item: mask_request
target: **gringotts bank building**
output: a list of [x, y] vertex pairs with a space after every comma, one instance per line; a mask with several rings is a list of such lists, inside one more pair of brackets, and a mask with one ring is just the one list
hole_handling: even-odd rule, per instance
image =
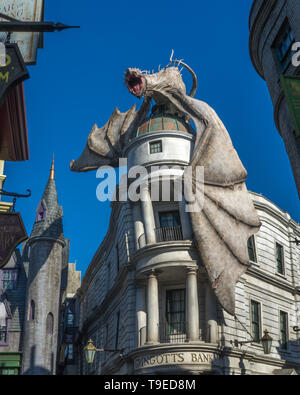
[[[129, 171], [138, 166], [146, 167], [147, 173], [138, 189], [139, 200], [113, 201], [108, 232], [88, 268], [81, 286], [80, 355], [79, 374], [138, 374], [156, 375], [207, 374], [211, 375], [298, 374], [300, 370], [300, 344], [295, 326], [299, 326], [300, 288], [299, 245], [300, 227], [289, 215], [263, 196], [247, 191], [245, 183], [247, 174], [231, 142], [229, 134], [214, 110], [205, 103], [194, 98], [197, 87], [197, 77], [189, 67], [181, 62], [192, 74], [194, 84], [188, 95], [178, 68], [179, 61], [172, 60], [167, 67], [154, 74], [144, 73], [137, 69], [127, 69], [125, 80], [129, 91], [136, 96], [145, 98], [138, 112], [133, 106], [126, 114], [115, 111], [106, 125], [102, 128], [94, 127], [88, 139], [88, 143], [79, 159], [71, 162], [71, 170], [79, 172], [96, 169], [103, 165], [117, 167], [120, 158], [127, 158]], [[192, 211], [184, 193], [179, 200], [176, 180], [181, 179], [193, 186], [194, 198]], [[153, 199], [153, 184], [160, 186], [170, 178], [170, 198], [166, 201], [159, 193], [157, 199]], [[83, 350], [88, 345], [101, 350], [88, 363]], [[204, 180], [199, 180], [195, 175], [198, 168], [204, 168]], [[192, 169], [191, 173], [186, 173], [187, 165]]]

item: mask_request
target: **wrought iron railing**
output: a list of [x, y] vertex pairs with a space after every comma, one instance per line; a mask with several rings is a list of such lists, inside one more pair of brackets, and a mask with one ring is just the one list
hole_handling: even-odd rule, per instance
[[163, 343], [184, 343], [186, 340], [186, 323], [184, 322], [176, 322], [170, 323], [166, 322], [162, 322], [159, 324], [160, 342]]
[[179, 227], [166, 227], [156, 228], [155, 231], [156, 238], [156, 242], [161, 242], [170, 241], [183, 240], [182, 230], [181, 226], [177, 226]]
[[[174, 241], [183, 240], [183, 237], [181, 225], [177, 227], [166, 227], [156, 228], [155, 231], [156, 242], [159, 243], [159, 242]], [[139, 250], [147, 245], [145, 234], [142, 234], [138, 239], [138, 244]]]
[[[186, 340], [186, 322], [174, 322], [176, 323], [160, 322], [159, 325], [159, 337], [160, 343], [184, 343]], [[139, 347], [144, 346], [147, 340], [147, 328], [146, 326], [139, 329]]]

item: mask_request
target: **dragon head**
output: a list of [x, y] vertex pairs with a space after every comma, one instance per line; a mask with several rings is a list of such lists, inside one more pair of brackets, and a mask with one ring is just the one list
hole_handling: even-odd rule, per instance
[[177, 90], [180, 94], [186, 94], [186, 88], [181, 75], [179, 68], [170, 65], [176, 63], [180, 64], [191, 72], [193, 79], [193, 87], [189, 95], [189, 96], [194, 97], [197, 87], [197, 77], [191, 68], [187, 65], [177, 60], [172, 60], [171, 64], [155, 73], [144, 72], [136, 68], [128, 68], [125, 73], [125, 83], [130, 93], [139, 98], [144, 97], [151, 97], [159, 104], [161, 97], [161, 93], [165, 92], [169, 92]]

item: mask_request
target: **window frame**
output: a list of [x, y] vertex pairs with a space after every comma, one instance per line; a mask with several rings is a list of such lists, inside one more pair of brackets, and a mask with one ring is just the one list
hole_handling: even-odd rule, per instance
[[[289, 341], [290, 337], [289, 330], [289, 314], [287, 311], [283, 310], [279, 310], [278, 316], [279, 328], [279, 346], [280, 350], [287, 351], [289, 350]], [[282, 335], [281, 324], [281, 314], [285, 314], [284, 315], [286, 318], [285, 328], [286, 334], [286, 341], [283, 346], [281, 335]]]
[[[250, 298], [249, 310], [250, 320], [250, 330], [253, 341], [253, 343], [257, 344], [260, 343], [260, 340], [262, 336], [262, 303], [259, 301], [253, 298]], [[253, 304], [256, 304], [258, 307], [258, 339], [255, 339], [254, 332], [253, 322], [252, 307]]]
[[[285, 262], [285, 250], [283, 244], [282, 244], [276, 240], [275, 241], [275, 271], [277, 275], [282, 276], [284, 277], [286, 273]], [[277, 246], [280, 246], [281, 248], [281, 258], [282, 262], [281, 263], [282, 267], [282, 271], [281, 273], [278, 269], [277, 251], [277, 250]]]
[[[173, 209], [175, 210], [159, 210], [158, 212], [159, 228], [179, 227], [183, 228], [182, 227], [180, 214], [180, 210], [178, 208], [177, 210]], [[178, 216], [179, 225], [175, 226], [174, 225], [170, 226], [162, 226], [161, 220], [161, 216], [163, 215], [170, 214], [174, 214], [175, 212]]]
[[[151, 155], [161, 153], [163, 152], [163, 144], [162, 140], [156, 140], [154, 141], [150, 141], [149, 144], [149, 154]], [[161, 150], [157, 151], [155, 149], [154, 152], [152, 148], [156, 146], [158, 146], [159, 144], [159, 149]]]
[[[18, 269], [16, 268], [8, 269], [4, 268], [0, 270], [0, 289], [2, 289], [6, 291], [11, 291], [16, 289], [17, 285], [18, 273]], [[4, 286], [4, 282], [10, 282], [12, 283], [12, 287], [11, 288], [5, 287]], [[4, 278], [6, 273], [7, 275], [8, 273], [14, 278], [6, 279]]]
[[[168, 336], [184, 334], [186, 335], [186, 327], [187, 311], [187, 307], [186, 305], [187, 301], [186, 292], [186, 288], [182, 286], [178, 286], [176, 287], [172, 288], [166, 288], [164, 293], [165, 301], [164, 306], [165, 304], [164, 318], [165, 316], [165, 322], [168, 327]], [[168, 293], [176, 292], [180, 292], [179, 291], [183, 292], [184, 297], [183, 298], [183, 307], [184, 305], [183, 311], [168, 312]], [[173, 314], [179, 314], [181, 317], [182, 313], [184, 317], [183, 321], [175, 322], [177, 321], [172, 321], [170, 322], [168, 314], [172, 315]], [[175, 328], [175, 333], [173, 328], [171, 328], [173, 323], [184, 323], [184, 330], [181, 330], [181, 328]]]
[[[258, 264], [258, 258], [256, 244], [256, 240], [255, 235], [253, 235], [248, 239], [247, 243], [247, 247], [249, 259], [249, 261], [255, 264]], [[250, 240], [253, 240], [252, 247], [254, 256], [254, 260], [251, 260], [249, 253], [249, 248], [248, 244]]]

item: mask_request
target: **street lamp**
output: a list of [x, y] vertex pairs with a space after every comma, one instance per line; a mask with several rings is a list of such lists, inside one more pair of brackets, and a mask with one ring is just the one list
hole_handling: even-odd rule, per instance
[[269, 335], [267, 330], [264, 331], [264, 335], [261, 339], [262, 347], [263, 345], [264, 354], [270, 354], [271, 352], [272, 342], [273, 340], [271, 336]]
[[86, 361], [88, 364], [92, 364], [94, 361], [95, 356], [96, 352], [106, 352], [104, 351], [111, 352], [120, 352], [120, 356], [124, 355], [123, 354], [123, 349], [119, 350], [115, 349], [114, 350], [110, 349], [106, 349], [102, 348], [98, 349], [94, 346], [92, 339], [89, 339], [87, 346], [84, 348], [84, 352], [86, 360]]
[[[271, 352], [272, 343], [273, 339], [272, 338], [269, 334], [267, 330], [264, 331], [264, 335], [259, 341], [259, 343], [262, 343], [264, 354], [270, 354]], [[254, 341], [254, 339], [253, 339], [249, 341], [239, 341], [235, 339], [236, 340], [231, 340], [231, 344], [234, 344], [235, 347], [237, 347], [240, 345], [251, 343], [255, 342]]]
[[298, 326], [294, 326], [293, 329], [295, 332], [300, 332], [300, 328]]

